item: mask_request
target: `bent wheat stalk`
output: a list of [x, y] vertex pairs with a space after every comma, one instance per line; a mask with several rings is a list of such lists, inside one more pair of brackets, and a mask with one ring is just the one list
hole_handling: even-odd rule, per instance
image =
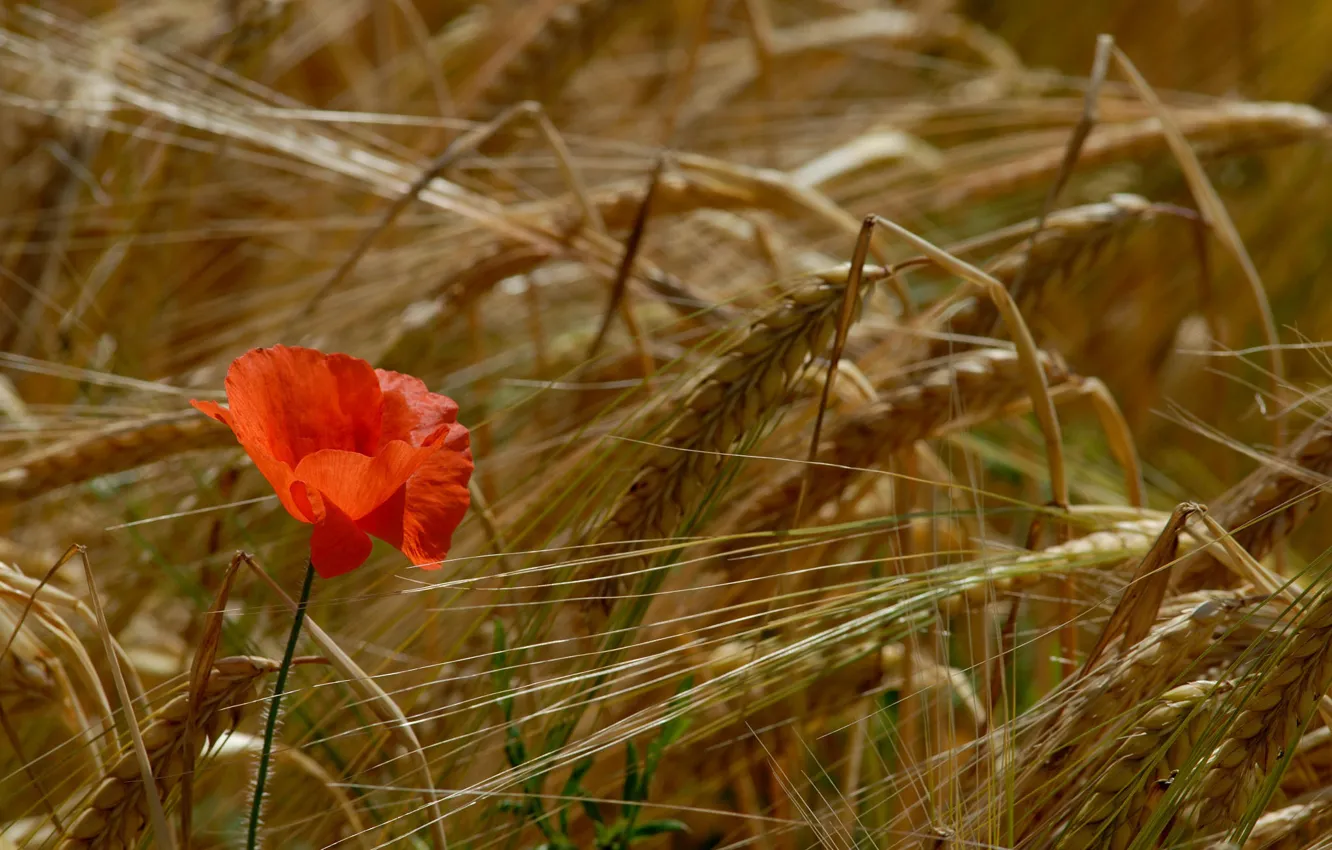
[[1002, 283], [987, 273], [941, 249], [893, 222], [872, 214], [865, 223], [885, 228], [908, 243], [944, 270], [959, 277], [977, 289], [993, 303], [1016, 347], [1021, 375], [1032, 402], [1033, 410], [1044, 437], [1052, 498], [1056, 506], [1065, 510], [1069, 503], [1061, 433], [1039, 352], [1029, 329], [1012, 297]]

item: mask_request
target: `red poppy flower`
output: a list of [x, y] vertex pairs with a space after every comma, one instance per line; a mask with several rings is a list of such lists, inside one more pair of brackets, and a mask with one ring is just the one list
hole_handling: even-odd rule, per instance
[[319, 576], [337, 576], [359, 567], [370, 555], [372, 535], [394, 546], [419, 566], [434, 569], [449, 551], [452, 535], [469, 506], [468, 482], [473, 468], [468, 431], [456, 421], [458, 406], [452, 399], [431, 392], [415, 377], [372, 368], [367, 362], [341, 353], [328, 355], [312, 349], [277, 346], [252, 350], [231, 363], [225, 383], [229, 409], [212, 402], [191, 401], [196, 408], [230, 428], [292, 517], [314, 525], [310, 555]]

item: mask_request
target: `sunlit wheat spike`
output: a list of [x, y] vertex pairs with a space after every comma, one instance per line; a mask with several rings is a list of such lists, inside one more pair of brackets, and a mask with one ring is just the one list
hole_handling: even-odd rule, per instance
[[[682, 171], [663, 174], [659, 179], [653, 202], [654, 214], [658, 216], [677, 216], [700, 210], [740, 210], [766, 207], [765, 197], [750, 184], [726, 181], [705, 173]], [[608, 229], [612, 231], [627, 230], [631, 225], [641, 203], [643, 191], [641, 179], [604, 184], [593, 190], [591, 197]], [[571, 221], [576, 212], [565, 201], [560, 220]], [[780, 213], [786, 211], [780, 207], [773, 210]]]
[[1073, 789], [1078, 776], [1095, 776], [1112, 753], [1111, 744], [1134, 718], [1136, 710], [1179, 681], [1201, 671], [1200, 658], [1212, 642], [1214, 631], [1229, 609], [1211, 599], [1155, 627], [1146, 638], [1121, 657], [1113, 657], [1067, 691], [1053, 695], [1055, 713], [1047, 725], [1034, 717], [1021, 723], [1021, 764], [1016, 766], [1018, 777], [996, 777], [999, 783], [1012, 783], [1014, 798], [1022, 804], [1013, 821], [1020, 836], [1045, 825]]
[[25, 501], [65, 486], [85, 482], [101, 476], [126, 471], [189, 451], [235, 445], [235, 439], [227, 429], [191, 410], [185, 413], [175, 413], [127, 422], [5, 460], [0, 475], [0, 504]]
[[1192, 758], [1212, 719], [1212, 700], [1215, 694], [1229, 690], [1229, 683], [1202, 680], [1172, 688], [1159, 698], [1156, 705], [1132, 726], [1122, 738], [1107, 767], [1089, 778], [1080, 804], [1057, 839], [1059, 846], [1071, 850], [1126, 850], [1144, 827], [1160, 795], [1160, 784], [1168, 781]]
[[0, 647], [9, 647], [0, 663], [0, 698], [9, 710], [35, 708], [54, 702], [60, 692], [56, 668], [58, 661], [37, 635], [33, 625], [27, 622], [22, 630], [14, 632], [27, 595], [23, 591], [10, 587], [6, 581], [7, 570], [0, 564]]
[[[893, 455], [918, 440], [931, 438], [951, 429], [964, 428], [997, 415], [1004, 406], [1027, 397], [1016, 352], [1001, 349], [986, 349], [964, 354], [907, 385], [884, 393], [879, 401], [853, 413], [833, 419], [817, 455], [818, 473], [805, 485], [806, 473], [798, 464], [781, 475], [774, 483], [764, 487], [747, 505], [735, 526], [743, 532], [789, 528], [802, 487], [806, 486], [802, 514], [813, 517], [821, 507], [835, 501], [862, 470], [878, 468]], [[1057, 358], [1045, 357], [1042, 364], [1052, 390], [1072, 377]]]
[[[185, 741], [186, 718], [191, 709], [188, 696], [181, 694], [159, 709], [142, 731], [156, 778], [164, 793], [170, 793], [179, 783], [187, 747], [192, 747], [197, 754], [204, 746], [235, 727], [243, 717], [245, 703], [252, 699], [260, 678], [278, 670], [278, 662], [253, 655], [216, 659], [204, 689], [204, 699], [195, 712], [194, 741]], [[68, 830], [59, 850], [114, 850], [135, 846], [147, 820], [147, 808], [139, 770], [132, 753], [127, 753], [107, 771]]]
[[1188, 819], [1198, 832], [1209, 833], [1225, 830], [1241, 820], [1287, 748], [1292, 747], [1315, 712], [1318, 701], [1332, 683], [1332, 592], [1324, 591], [1297, 622], [1292, 633], [1252, 687], [1238, 691], [1238, 712], [1227, 728], [1221, 742], [1212, 753], [1196, 788], [1191, 788], [1186, 802]]
[[[941, 601], [945, 613], [957, 614], [969, 606], [982, 606], [996, 595], [1018, 593], [1028, 590], [1054, 574], [1064, 570], [1118, 564], [1143, 555], [1163, 528], [1165, 519], [1146, 518], [1139, 520], [1121, 521], [1072, 540], [1018, 556], [1008, 568], [990, 575], [983, 581], [969, 582]], [[1189, 551], [1198, 547], [1199, 541], [1186, 532], [1179, 539], [1180, 550]]]
[[[1212, 508], [1213, 518], [1231, 533], [1238, 544], [1256, 558], [1261, 559], [1298, 527], [1321, 502], [1327, 478], [1332, 472], [1332, 415], [1325, 415], [1310, 425], [1276, 457], [1265, 462], [1245, 479], [1228, 490]], [[1180, 586], [1186, 589], [1223, 586], [1234, 583], [1234, 577], [1208, 550], [1198, 553], [1180, 566]]]
[[[792, 384], [811, 356], [821, 353], [832, 340], [846, 293], [847, 273], [841, 270], [817, 276], [792, 291], [779, 307], [760, 318], [744, 338], [730, 348], [684, 402], [681, 414], [670, 424], [661, 448], [654, 451], [595, 536], [597, 542], [622, 544], [626, 541], [653, 541], [669, 538], [700, 504], [731, 449], [780, 409]], [[649, 559], [633, 555], [619, 561], [617, 570], [642, 569]], [[619, 595], [618, 583], [612, 578], [602, 588], [603, 599]], [[880, 269], [866, 271], [869, 280], [881, 279], [887, 273]], [[860, 290], [862, 301], [869, 285]]]

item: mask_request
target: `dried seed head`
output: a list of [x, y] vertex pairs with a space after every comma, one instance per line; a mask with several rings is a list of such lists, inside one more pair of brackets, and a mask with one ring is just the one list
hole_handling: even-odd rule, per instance
[[[180, 782], [186, 747], [191, 747], [196, 755], [203, 747], [205, 740], [212, 741], [223, 731], [234, 727], [241, 717], [234, 704], [249, 701], [260, 677], [276, 671], [279, 665], [271, 659], [249, 656], [217, 659], [205, 684], [203, 701], [195, 715], [193, 742], [185, 741], [189, 707], [187, 695], [179, 695], [157, 711], [141, 732], [160, 792], [165, 796]], [[146, 796], [137, 761], [132, 753], [125, 753], [110, 769], [88, 799], [84, 808], [60, 845], [61, 850], [106, 849], [134, 846], [146, 822]]]

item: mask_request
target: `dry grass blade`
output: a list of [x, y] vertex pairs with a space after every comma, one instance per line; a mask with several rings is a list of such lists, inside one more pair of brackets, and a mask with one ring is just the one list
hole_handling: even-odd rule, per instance
[[[861, 304], [860, 291], [874, 227], [872, 220], [866, 220], [855, 244], [847, 279], [847, 285], [833, 340], [827, 373], [822, 386], [807, 458], [807, 468], [808, 476], [802, 484], [793, 515], [793, 524], [799, 523], [809, 478], [815, 475], [814, 461], [820, 446], [820, 439], [833, 383], [838, 372], [850, 327]], [[904, 309], [909, 309], [909, 300], [904, 300]]]
[[1111, 43], [1099, 40], [1094, 58], [1090, 79], [1085, 95], [1083, 111], [1072, 133], [1054, 180], [1044, 200], [1035, 228], [1027, 240], [1023, 250], [1024, 260], [1009, 288], [1015, 301], [1021, 304], [1026, 277], [1031, 267], [1035, 246], [1049, 216], [1056, 204], [1060, 194], [1074, 170], [1078, 156], [1097, 119], [1097, 110], [1101, 87], [1108, 69]]
[[385, 211], [376, 225], [365, 233], [328, 279], [308, 300], [302, 309], [300, 317], [305, 320], [313, 316], [318, 307], [329, 295], [338, 290], [370, 247], [435, 180], [445, 174], [460, 158], [473, 151], [487, 139], [519, 118], [533, 114], [541, 107], [535, 103], [523, 102], [511, 106], [493, 120], [477, 127], [457, 138], [422, 171], [405, 192], [398, 196]]
[[[1233, 536], [1236, 543], [1255, 558], [1263, 558], [1283, 539], [1299, 526], [1321, 501], [1327, 476], [1332, 475], [1332, 415], [1324, 415], [1306, 428], [1283, 450], [1225, 493], [1212, 507], [1210, 515]], [[1208, 550], [1193, 555], [1180, 569], [1182, 587], [1187, 589], [1232, 583], [1227, 570]]]
[[[92, 608], [96, 615], [108, 662], [124, 716], [130, 732], [134, 761], [130, 763], [130, 771], [137, 769], [143, 788], [155, 789], [153, 793], [145, 793], [146, 807], [156, 841], [167, 850], [174, 850], [175, 842], [166, 819], [162, 803], [166, 793], [155, 783], [153, 765], [145, 737], [140, 730], [131, 699], [120, 664], [120, 658], [114, 648], [114, 640], [107, 625], [104, 611], [97, 591], [92, 568], [84, 547], [75, 545], [74, 550], [82, 562]], [[86, 823], [82, 817], [71, 826], [71, 837], [80, 838], [91, 830], [94, 824], [100, 825], [95, 816]]]
[[1170, 580], [1170, 567], [1175, 563], [1180, 534], [1188, 518], [1199, 509], [1195, 504], [1181, 504], [1174, 510], [1156, 542], [1140, 562], [1126, 590], [1083, 663], [1079, 675], [1087, 675], [1113, 640], [1122, 636], [1123, 649], [1129, 649], [1145, 637], [1156, 620]]
[[[212, 610], [208, 612], [190, 668], [188, 695], [189, 705], [203, 705], [204, 696], [220, 642], [225, 608], [235, 579], [242, 562], [249, 558], [244, 552], [238, 552], [233, 557], [214, 599]], [[182, 850], [189, 850], [192, 842], [193, 787], [195, 752], [193, 747], [186, 747], [182, 764], [180, 817]], [[195, 739], [196, 711], [186, 713], [184, 735], [186, 742]]]
[[[647, 186], [624, 248], [624, 253], [612, 284], [609, 301], [593, 340], [589, 347], [587, 359], [591, 360], [598, 354], [610, 327], [614, 314], [621, 309], [634, 265], [651, 213], [652, 204], [666, 163], [665, 156], [659, 157], [649, 176]], [[604, 230], [604, 223], [600, 229]]]
[[1224, 550], [1226, 557], [1222, 559], [1230, 570], [1243, 578], [1249, 585], [1274, 599], [1282, 599], [1296, 604], [1306, 590], [1297, 579], [1286, 580], [1275, 574], [1254, 558], [1252, 554], [1243, 548], [1233, 535], [1206, 513], [1202, 513], [1200, 517], [1208, 532], [1216, 542], [1202, 550], [1216, 558], [1216, 545]]

